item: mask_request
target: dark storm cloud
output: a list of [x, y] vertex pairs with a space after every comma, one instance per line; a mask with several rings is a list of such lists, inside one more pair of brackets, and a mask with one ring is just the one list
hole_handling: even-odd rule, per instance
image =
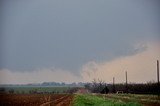
[[1, 63], [0, 68], [7, 68], [13, 70], [17, 70], [24, 71], [33, 70], [37, 68], [51, 67], [55, 67], [64, 69], [76, 72], [81, 66], [89, 61], [95, 60], [96, 61], [107, 61], [111, 60], [120, 56], [132, 55], [139, 52], [145, 50], [145, 47], [135, 49], [134, 46], [136, 42], [147, 41], [154, 39], [159, 39], [159, 7], [158, 2], [146, 1], [145, 0], [139, 1], [119, 0], [112, 1], [100, 0], [102, 1], [88, 0], [82, 0], [78, 1], [72, 0], [67, 1], [55, 0], [56, 1], [49, 0], [45, 1], [41, 0], [23, 1], [15, 0], [17, 1], [6, 1], [4, 0], [1, 13], [2, 17], [0, 21], [2, 23], [1, 26], [2, 33], [1, 38], [2, 43], [3, 41], [3, 46], [1, 46], [2, 54], [1, 60], [3, 60]]

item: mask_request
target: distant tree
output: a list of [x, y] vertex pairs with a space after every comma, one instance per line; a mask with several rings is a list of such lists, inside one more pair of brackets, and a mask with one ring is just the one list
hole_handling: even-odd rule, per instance
[[56, 91], [52, 91], [52, 94], [56, 93], [54, 92]]
[[6, 89], [4, 88], [0, 88], [0, 93], [6, 93]]
[[16, 91], [16, 94], [19, 94], [19, 91]]
[[106, 85], [100, 93], [105, 94], [107, 94], [109, 91], [108, 87]]
[[11, 94], [15, 93], [14, 92], [14, 89], [10, 89], [8, 92]]
[[90, 83], [86, 83], [84, 86], [86, 89], [91, 90], [91, 88], [92, 84]]
[[[29, 93], [32, 94], [37, 94], [38, 92], [38, 90], [36, 89], [32, 89], [34, 90], [30, 90]], [[23, 92], [22, 91], [22, 93], [23, 93]]]
[[21, 93], [24, 94], [25, 94], [24, 90], [22, 90]]
[[97, 80], [95, 79], [91, 82], [93, 83], [89, 83], [85, 84], [85, 88], [89, 90], [94, 93], [108, 93], [109, 91], [108, 87], [107, 87], [105, 82], [99, 79]]
[[[138, 84], [136, 83], [129, 83], [128, 86], [128, 93], [139, 94], [157, 94], [159, 89], [158, 90], [157, 83], [156, 82], [150, 81], [150, 82]], [[123, 83], [119, 84], [115, 84], [116, 90], [117, 91], [121, 91], [125, 92], [125, 86], [126, 88], [125, 84], [121, 84]], [[107, 87], [108, 87], [110, 91], [112, 91], [113, 85], [112, 84], [108, 84]]]

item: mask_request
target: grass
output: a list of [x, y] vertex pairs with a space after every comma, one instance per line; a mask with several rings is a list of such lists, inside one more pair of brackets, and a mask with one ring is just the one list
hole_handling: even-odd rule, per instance
[[81, 95], [79, 94], [77, 95], [76, 95], [73, 102], [73, 106], [140, 106], [142, 105], [136, 102], [126, 102], [119, 100], [114, 100], [108, 99], [101, 97], [99, 97], [95, 95], [84, 94], [86, 95], [82, 94]]
[[109, 98], [117, 100], [128, 101], [134, 101], [145, 104], [160, 104], [160, 98], [156, 95], [146, 95], [132, 94], [109, 94], [104, 96], [107, 98]]

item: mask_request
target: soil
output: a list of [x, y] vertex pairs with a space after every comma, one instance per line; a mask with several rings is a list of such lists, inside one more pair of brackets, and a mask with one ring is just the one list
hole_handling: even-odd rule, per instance
[[0, 94], [0, 106], [70, 106], [72, 102], [73, 98], [73, 95], [69, 94]]

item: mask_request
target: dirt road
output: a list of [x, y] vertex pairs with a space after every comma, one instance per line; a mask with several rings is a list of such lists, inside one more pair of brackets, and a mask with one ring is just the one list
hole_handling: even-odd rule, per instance
[[72, 102], [73, 96], [74, 95], [66, 95], [58, 97], [57, 98], [53, 100], [49, 100], [49, 101], [42, 104], [39, 106], [70, 106]]

